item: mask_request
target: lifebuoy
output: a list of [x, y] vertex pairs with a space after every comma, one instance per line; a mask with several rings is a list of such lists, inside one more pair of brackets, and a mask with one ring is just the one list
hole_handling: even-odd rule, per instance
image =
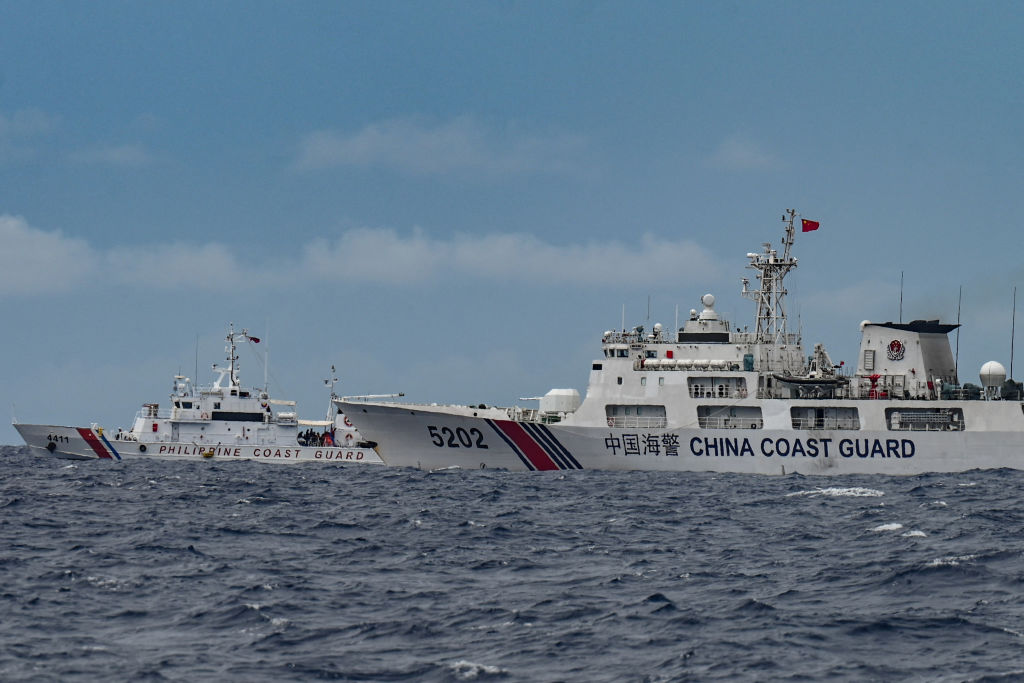
[[139, 446], [139, 450], [141, 453], [145, 453], [147, 450], [147, 448], [145, 444], [140, 444]]
[[201, 419], [207, 420], [209, 419], [209, 415], [207, 412], [203, 412], [201, 415]]
[[346, 414], [343, 421], [345, 425], [348, 427], [352, 427], [353, 425], [350, 421]]
[[614, 419], [612, 417], [608, 417], [607, 419], [607, 423], [609, 427], [612, 427], [614, 423]]
[[351, 444], [354, 439], [354, 438], [353, 434], [349, 433], [347, 433], [345, 437], [346, 444]]

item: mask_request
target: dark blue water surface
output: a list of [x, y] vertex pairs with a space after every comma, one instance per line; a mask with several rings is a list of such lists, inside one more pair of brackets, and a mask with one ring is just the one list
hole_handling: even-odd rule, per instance
[[740, 475], [579, 472], [564, 473], [429, 472], [356, 466], [147, 461], [70, 463], [30, 455], [25, 449], [3, 448], [0, 486], [0, 679], [461, 681], [466, 680], [593, 681], [756, 680], [1016, 680], [1024, 677], [1024, 472], [1000, 471], [909, 477], [775, 478]]

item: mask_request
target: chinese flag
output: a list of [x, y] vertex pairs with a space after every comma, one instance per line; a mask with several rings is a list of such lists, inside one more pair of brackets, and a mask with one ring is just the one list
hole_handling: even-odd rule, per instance
[[816, 231], [819, 227], [819, 222], [805, 219], [802, 219], [802, 232]]

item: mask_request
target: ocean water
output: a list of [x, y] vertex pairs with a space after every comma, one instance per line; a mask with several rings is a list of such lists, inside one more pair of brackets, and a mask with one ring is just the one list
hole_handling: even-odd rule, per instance
[[658, 473], [449, 471], [441, 473], [353, 466], [149, 461], [71, 463], [32, 456], [24, 448], [0, 448], [0, 681], [31, 680], [672, 681], [850, 680], [995, 681], [1024, 679], [1024, 472], [996, 471], [900, 478], [872, 477], [820, 478]]

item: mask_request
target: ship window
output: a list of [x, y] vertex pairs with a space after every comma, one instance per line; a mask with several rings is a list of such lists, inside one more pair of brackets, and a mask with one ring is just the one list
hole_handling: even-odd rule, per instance
[[660, 377], [658, 378], [659, 382], [659, 386], [664, 386], [664, 382], [665, 378], [664, 377]]
[[646, 386], [647, 380], [647, 378], [642, 376], [640, 380], [641, 386]]
[[699, 427], [703, 429], [763, 429], [763, 420], [760, 406], [724, 406], [702, 405], [697, 408]]
[[647, 349], [649, 350], [645, 350], [645, 358], [651, 359], [652, 358], [658, 358], [657, 351], [655, 350]]
[[965, 427], [963, 412], [961, 408], [887, 408], [885, 412], [887, 425], [890, 431], [963, 431]]
[[220, 402], [214, 402], [213, 407], [215, 409], [220, 409], [221, 405]]
[[796, 406], [791, 408], [791, 414], [792, 428], [800, 430], [859, 430], [860, 426], [858, 409], [854, 407], [804, 406]]
[[616, 355], [620, 358], [628, 358], [628, 349], [617, 349]]
[[874, 350], [864, 350], [864, 367], [865, 371], [873, 371], [874, 369], [875, 354]]
[[601, 363], [593, 363], [592, 366], [592, 370], [602, 370], [603, 366]]
[[645, 404], [641, 405], [620, 405], [608, 404], [606, 408], [608, 426], [627, 428], [662, 428], [667, 426], [666, 410], [664, 405]]
[[180, 406], [186, 409], [191, 409], [192, 407], [192, 402], [182, 402]]
[[620, 385], [623, 383], [623, 379], [620, 375], [620, 377], [617, 377], [617, 384]]

